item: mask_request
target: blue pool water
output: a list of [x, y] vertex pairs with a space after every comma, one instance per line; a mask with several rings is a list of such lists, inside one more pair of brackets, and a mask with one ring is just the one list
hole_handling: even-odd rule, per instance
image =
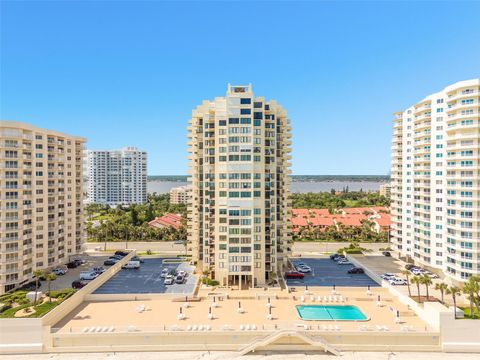
[[358, 307], [350, 305], [297, 305], [296, 307], [299, 317], [304, 320], [343, 320], [360, 321], [367, 320], [367, 317]]

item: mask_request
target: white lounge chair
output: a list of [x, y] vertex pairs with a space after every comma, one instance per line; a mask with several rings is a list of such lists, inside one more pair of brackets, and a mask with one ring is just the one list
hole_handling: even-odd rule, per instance
[[206, 325], [206, 330], [209, 331], [211, 330], [211, 326], [210, 325]]
[[329, 325], [328, 329], [330, 330], [328, 331], [333, 331], [334, 329], [333, 325]]
[[340, 329], [338, 325], [335, 325], [334, 327], [335, 331], [340, 331]]
[[245, 330], [245, 326], [244, 325], [240, 325], [240, 330], [243, 330], [241, 331]]
[[323, 299], [324, 302], [328, 302], [328, 300], [327, 296], [324, 296]]
[[257, 330], [257, 329], [256, 325], [251, 325], [251, 330]]
[[89, 332], [90, 328], [88, 327], [84, 327], [82, 330], [83, 333], [85, 333]]
[[199, 325], [198, 327], [198, 331], [203, 331], [204, 327], [203, 325]]
[[245, 330], [248, 330], [246, 331], [250, 330], [250, 325], [245, 325]]
[[108, 331], [108, 327], [106, 325], [104, 328], [103, 326], [102, 332], [107, 332]]
[[328, 329], [327, 325], [323, 325], [322, 328], [324, 331], [327, 331]]
[[111, 327], [107, 330], [110, 332], [114, 332], [115, 331], [115, 327], [113, 326], [109, 326]]
[[318, 302], [322, 302], [322, 297], [321, 296], [317, 296], [317, 300]]
[[383, 331], [390, 331], [390, 329], [385, 325], [383, 325]]
[[187, 327], [187, 331], [191, 331], [192, 329], [192, 325], [188, 325]]
[[375, 326], [378, 331], [383, 331], [383, 327], [379, 325], [377, 325]]
[[192, 327], [192, 331], [197, 331], [197, 325], [193, 325]]
[[310, 296], [310, 301], [313, 302], [315, 301], [315, 297], [314, 296]]
[[301, 296], [300, 300], [302, 301], [300, 302], [305, 302], [305, 297], [303, 296]]

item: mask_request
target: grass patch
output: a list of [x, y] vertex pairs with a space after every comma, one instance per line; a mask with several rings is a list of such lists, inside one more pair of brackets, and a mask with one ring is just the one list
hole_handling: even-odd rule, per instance
[[464, 311], [465, 317], [465, 318], [472, 319], [480, 319], [480, 314], [476, 308], [473, 308], [473, 317], [472, 314], [470, 312], [470, 307], [469, 307], [460, 308]]

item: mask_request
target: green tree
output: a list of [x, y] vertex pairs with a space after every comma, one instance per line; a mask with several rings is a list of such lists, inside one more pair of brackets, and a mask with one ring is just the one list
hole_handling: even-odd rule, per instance
[[410, 275], [411, 275], [410, 271], [409, 271], [405, 269], [401, 272], [405, 277], [407, 284], [408, 292], [410, 298], [411, 296], [410, 279]]
[[436, 283], [435, 286], [435, 290], [436, 290], [440, 291], [441, 295], [441, 301], [444, 305], [444, 294], [447, 289], [448, 289], [448, 285], [444, 283]]
[[421, 282], [424, 286], [425, 285], [426, 290], [426, 294], [427, 302], [429, 299], [429, 286], [432, 285], [432, 281], [430, 277], [427, 275], [425, 274], [421, 276]]
[[457, 307], [456, 302], [457, 296], [460, 296], [461, 294], [461, 289], [458, 287], [454, 286], [450, 286], [446, 291], [446, 293], [452, 296], [452, 298], [454, 306], [454, 316], [455, 320], [457, 318], [456, 313], [456, 309]]
[[470, 314], [473, 319], [474, 317], [474, 305], [479, 292], [480, 292], [480, 285], [477, 277], [473, 276], [472, 275], [464, 285], [462, 291], [467, 297], [469, 301]]
[[35, 292], [34, 301], [34, 305], [36, 305], [37, 301], [37, 296], [39, 285], [39, 281], [42, 276], [44, 276], [44, 272], [41, 270], [36, 270], [32, 272], [35, 279]]
[[415, 284], [417, 288], [418, 303], [419, 301], [420, 303], [420, 286], [422, 283], [422, 278], [419, 276], [413, 276], [411, 280], [412, 284]]
[[48, 291], [49, 301], [51, 304], [51, 282], [55, 280], [57, 278], [56, 274], [52, 273], [50, 273], [46, 275], [46, 278], [48, 286]]

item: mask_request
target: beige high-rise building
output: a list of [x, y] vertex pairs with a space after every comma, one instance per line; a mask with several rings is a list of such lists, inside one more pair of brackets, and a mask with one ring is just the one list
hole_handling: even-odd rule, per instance
[[386, 184], [381, 184], [379, 187], [379, 194], [386, 197], [390, 197], [391, 193], [391, 183], [384, 183]]
[[191, 187], [189, 186], [178, 186], [180, 187], [175, 187], [171, 189], [169, 193], [170, 203], [175, 204], [188, 204], [189, 200], [191, 196]]
[[251, 86], [228, 86], [227, 95], [210, 101], [206, 100], [194, 110], [189, 125], [190, 181], [192, 188], [192, 197], [189, 205], [188, 238], [191, 244], [193, 260], [204, 270], [208, 271], [214, 279], [225, 285], [256, 286], [267, 284], [286, 263], [290, 250], [291, 235], [289, 218], [292, 206], [289, 202], [291, 127], [286, 110], [274, 101], [267, 101], [263, 98], [254, 96]]
[[33, 271], [50, 268], [67, 263], [72, 255], [82, 252], [84, 223], [82, 181], [82, 153], [85, 139], [35, 127], [25, 123], [0, 120], [0, 294], [31, 280]]
[[480, 79], [456, 82], [439, 92], [428, 96], [405, 110], [395, 114], [393, 131], [392, 162], [391, 176], [392, 180], [392, 246], [404, 257], [409, 258], [419, 265], [440, 270], [454, 281], [463, 281], [472, 275], [480, 275], [480, 102]]

